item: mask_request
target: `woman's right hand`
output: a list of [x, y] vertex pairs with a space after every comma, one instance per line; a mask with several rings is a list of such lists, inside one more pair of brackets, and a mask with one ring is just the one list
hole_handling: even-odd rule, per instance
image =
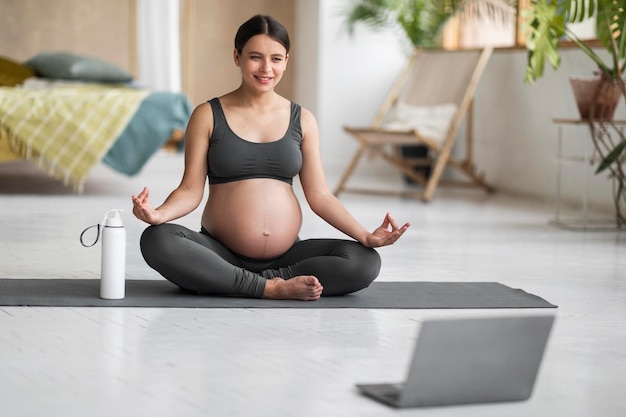
[[160, 214], [156, 211], [148, 201], [149, 193], [149, 189], [145, 186], [141, 193], [137, 196], [132, 195], [133, 209], [133, 213], [138, 219], [143, 221], [149, 224], [155, 225], [161, 223], [161, 218]]

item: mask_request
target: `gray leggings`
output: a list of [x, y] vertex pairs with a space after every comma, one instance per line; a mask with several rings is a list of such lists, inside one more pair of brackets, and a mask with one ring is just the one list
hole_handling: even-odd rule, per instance
[[287, 279], [302, 275], [314, 275], [324, 287], [323, 296], [345, 295], [365, 288], [377, 277], [381, 266], [381, 261], [378, 252], [355, 241], [336, 239], [315, 239], [299, 240], [284, 254], [274, 259], [267, 260], [251, 259], [234, 253], [205, 231], [196, 232], [176, 224], [168, 223], [149, 227], [142, 234], [140, 245], [142, 254], [148, 265], [182, 289], [200, 293], [262, 298], [266, 280], [275, 277]]

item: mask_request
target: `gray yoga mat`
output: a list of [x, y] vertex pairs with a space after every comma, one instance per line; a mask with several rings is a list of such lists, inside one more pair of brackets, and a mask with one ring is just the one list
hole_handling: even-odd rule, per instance
[[483, 308], [552, 308], [556, 306], [535, 295], [494, 282], [375, 282], [365, 289], [350, 295], [335, 297], [323, 297], [319, 300], [311, 302], [292, 300], [273, 300], [199, 295], [182, 291], [166, 280], [126, 280], [126, 297], [122, 300], [104, 300], [99, 298], [99, 279], [0, 279], [0, 306], [108, 307], [202, 308], [356, 308], [379, 309], [460, 309]]

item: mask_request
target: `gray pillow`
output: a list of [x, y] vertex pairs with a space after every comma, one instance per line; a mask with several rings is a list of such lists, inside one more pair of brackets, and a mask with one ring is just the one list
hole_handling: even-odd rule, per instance
[[67, 53], [61, 52], [42, 52], [25, 62], [26, 65], [34, 70], [40, 77], [80, 81], [125, 83], [132, 81], [133, 78], [131, 74], [115, 65], [95, 58]]

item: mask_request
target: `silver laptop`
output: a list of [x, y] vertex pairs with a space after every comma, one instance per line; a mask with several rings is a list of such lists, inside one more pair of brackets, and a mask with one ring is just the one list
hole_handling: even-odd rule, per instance
[[406, 381], [399, 384], [357, 384], [358, 391], [369, 397], [394, 407], [420, 407], [527, 400], [531, 394], [554, 320], [553, 315], [529, 315], [455, 319], [426, 320], [422, 325]]

